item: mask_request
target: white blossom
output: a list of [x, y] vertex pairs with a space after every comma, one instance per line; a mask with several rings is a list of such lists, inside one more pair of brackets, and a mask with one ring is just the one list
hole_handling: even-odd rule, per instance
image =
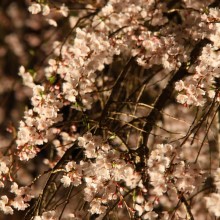
[[47, 19], [48, 24], [52, 26], [57, 27], [57, 22], [53, 19]]
[[11, 214], [12, 215], [13, 214], [13, 210], [8, 204], [9, 200], [7, 196], [3, 195], [5, 196], [1, 196], [0, 205], [0, 210], [3, 211], [7, 216], [7, 214]]
[[205, 197], [206, 205], [209, 211], [215, 215], [216, 217], [220, 217], [220, 194], [214, 193], [212, 193], [209, 197]]
[[30, 6], [29, 6], [28, 10], [33, 14], [39, 14], [37, 13], [41, 12], [41, 5], [37, 3], [34, 3]]
[[71, 183], [71, 179], [67, 176], [64, 175], [61, 179], [60, 181], [62, 182], [64, 187], [69, 187]]
[[50, 7], [48, 5], [44, 5], [42, 10], [42, 14], [45, 16], [47, 16], [50, 12]]
[[67, 8], [64, 4], [60, 7], [60, 13], [65, 17], [67, 17], [69, 12], [68, 6]]

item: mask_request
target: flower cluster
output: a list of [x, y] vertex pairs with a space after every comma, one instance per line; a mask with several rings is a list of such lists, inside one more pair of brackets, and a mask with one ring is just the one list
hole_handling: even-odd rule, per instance
[[30, 6], [29, 6], [28, 10], [33, 14], [37, 14], [41, 12], [43, 13], [41, 14], [45, 16], [48, 15], [50, 12], [50, 7], [47, 5], [42, 5], [41, 7], [41, 5], [37, 3], [34, 3]]
[[[177, 101], [182, 104], [192, 105], [199, 106], [203, 106], [206, 102], [205, 98], [210, 97], [208, 98], [214, 99], [215, 97], [215, 80], [219, 79], [220, 75], [220, 64], [218, 60], [219, 55], [219, 51], [216, 51], [212, 45], [208, 44], [207, 46], [203, 48], [202, 52], [198, 60], [199, 64], [195, 67], [193, 71], [195, 72], [192, 77], [188, 77], [188, 79], [184, 80], [185, 81], [181, 80], [177, 82], [176, 83], [175, 89], [181, 93], [177, 95]], [[217, 95], [217, 99], [219, 102], [219, 98]]]
[[110, 201], [115, 200], [126, 190], [119, 186], [124, 183], [126, 187], [132, 189], [138, 186], [140, 179], [140, 175], [135, 171], [133, 166], [125, 162], [121, 157], [120, 153], [115, 150], [112, 150], [108, 144], [104, 144], [102, 138], [99, 136], [94, 136], [90, 133], [86, 133], [81, 137], [78, 138], [79, 144], [85, 152], [85, 156], [89, 159], [87, 162], [80, 161], [78, 165], [74, 162], [68, 162], [65, 168], [66, 174], [60, 179], [63, 184], [65, 188], [71, 185], [78, 186], [84, 182], [86, 185], [84, 189], [84, 200], [90, 202], [90, 214], [101, 214], [105, 212], [107, 208], [107, 205]]
[[41, 145], [46, 142], [48, 142], [48, 137], [49, 139], [51, 133], [50, 128], [53, 124], [57, 122], [62, 121], [62, 115], [58, 113], [58, 112], [63, 105], [59, 97], [59, 89], [53, 90], [47, 93], [44, 87], [39, 85], [34, 85], [33, 90], [33, 96], [31, 100], [32, 101], [33, 109], [27, 110], [24, 117], [25, 121], [20, 121], [20, 128], [17, 137], [17, 144], [20, 151], [20, 158], [23, 160], [28, 160], [36, 156], [36, 154], [39, 150], [36, 145]]
[[[49, 15], [51, 10], [50, 6], [47, 4], [32, 3], [28, 8], [29, 12], [33, 14], [37, 14], [41, 12], [42, 12], [42, 15], [45, 16]], [[69, 12], [68, 6], [67, 8], [64, 3], [60, 8], [59, 11], [64, 17], [67, 17]]]
[[[137, 212], [138, 216], [141, 216], [142, 219], [155, 219], [159, 215], [153, 210], [161, 203], [163, 203], [163, 197], [166, 195], [170, 195], [174, 190], [177, 199], [182, 192], [182, 195], [189, 196], [195, 189], [198, 182], [202, 180], [201, 175], [198, 171], [199, 171], [198, 167], [185, 163], [183, 159], [180, 156], [180, 149], [176, 148], [169, 144], [159, 144], [151, 151], [150, 156], [148, 162], [148, 168], [147, 172], [149, 176], [150, 180], [150, 184], [152, 188], [148, 193], [150, 196], [147, 202], [144, 198], [148, 194], [144, 193], [142, 197], [142, 195], [138, 195], [135, 202], [134, 208]], [[163, 216], [169, 216], [167, 212], [163, 212]]]
[[30, 200], [35, 196], [31, 195], [31, 189], [28, 187], [21, 187], [19, 188], [17, 184], [14, 181], [12, 185], [11, 184], [11, 188], [10, 192], [14, 195], [14, 198], [13, 199], [9, 199], [8, 196], [4, 195], [5, 196], [1, 196], [0, 205], [0, 210], [4, 212], [6, 214], [11, 214], [11, 216], [14, 212], [13, 208], [19, 210], [25, 210], [29, 205]]
[[[112, 58], [115, 53], [113, 48], [111, 47], [106, 35], [99, 33], [88, 33], [86, 29], [85, 30], [78, 28], [76, 30], [76, 35], [73, 46], [68, 43], [62, 46], [62, 43], [56, 42], [54, 46], [55, 48], [55, 54], [59, 57], [61, 51], [62, 61], [58, 61], [52, 60], [49, 61], [50, 66], [46, 69], [46, 73], [48, 78], [54, 75], [54, 72], [58, 74], [63, 80], [62, 89], [64, 98], [70, 102], [73, 106], [80, 110], [91, 109], [91, 106], [94, 101], [90, 93], [95, 90], [95, 80], [96, 76], [95, 71], [99, 71], [103, 70], [105, 64], [109, 64], [112, 62]], [[74, 104], [78, 102], [78, 106]]]
[[170, 188], [176, 187], [177, 190], [182, 191], [186, 193], [193, 191], [196, 179], [194, 172], [194, 170], [186, 165], [183, 160], [180, 159], [178, 155], [179, 154], [178, 150], [171, 145], [167, 144], [163, 145], [158, 145], [151, 153], [150, 157], [148, 161], [149, 170], [149, 174], [151, 182], [154, 187], [153, 191], [155, 195], [160, 196], [164, 194]]
[[8, 203], [9, 201], [7, 196], [2, 196], [0, 202], [0, 210], [4, 212], [6, 214], [13, 214], [13, 210], [10, 206], [9, 204], [8, 206]]

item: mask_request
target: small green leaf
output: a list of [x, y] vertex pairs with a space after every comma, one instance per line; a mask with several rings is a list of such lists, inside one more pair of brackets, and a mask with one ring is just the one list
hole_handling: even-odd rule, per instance
[[55, 77], [57, 76], [50, 76], [48, 79], [50, 83], [50, 84], [54, 84], [57, 78]]
[[32, 76], [32, 78], [35, 74], [36, 73], [35, 70], [31, 69], [28, 69], [28, 71]]
[[132, 198], [133, 196], [133, 201], [136, 201], [136, 196], [137, 198], [136, 194], [136, 190], [134, 190], [133, 193]]

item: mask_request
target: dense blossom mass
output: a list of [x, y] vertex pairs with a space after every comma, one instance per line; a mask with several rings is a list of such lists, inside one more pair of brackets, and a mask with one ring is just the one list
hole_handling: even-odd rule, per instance
[[[25, 91], [19, 96], [28, 97], [22, 118], [16, 127], [8, 123], [7, 127], [9, 144], [1, 147], [0, 164], [0, 209], [4, 215], [16, 215], [18, 210], [23, 213], [24, 219], [41, 220], [69, 219], [73, 220], [100, 219], [202, 219], [215, 219], [220, 217], [220, 170], [219, 166], [220, 126], [219, 104], [220, 96], [220, 2], [212, 0], [188, 0], [174, 1], [146, 0], [44, 1], [34, 0], [24, 5], [29, 17], [25, 24], [40, 31], [40, 38], [46, 36], [40, 45], [38, 38], [29, 37], [32, 45], [37, 45], [34, 50], [30, 50], [31, 64], [21, 61], [17, 71], [22, 83], [20, 90]], [[37, 53], [37, 49], [44, 47], [45, 39], [51, 39], [52, 43], [44, 48], [44, 61]], [[5, 40], [13, 47], [19, 39], [11, 35]], [[22, 47], [13, 50], [21, 58], [25, 52]], [[8, 89], [5, 84], [0, 90], [0, 94]], [[47, 34], [47, 30], [53, 30], [52, 34]]]

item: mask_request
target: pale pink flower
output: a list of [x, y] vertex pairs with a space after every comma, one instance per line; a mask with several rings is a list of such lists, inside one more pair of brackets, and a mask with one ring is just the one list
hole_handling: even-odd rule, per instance
[[144, 201], [144, 197], [141, 195], [137, 195], [135, 202], [139, 204], [142, 204]]
[[0, 175], [8, 173], [9, 169], [7, 166], [7, 165], [4, 161], [0, 160]]
[[[14, 213], [13, 209], [9, 206], [5, 206], [2, 210], [7, 216], [8, 214], [13, 215]], [[1, 209], [1, 208], [0, 207], [0, 209]]]
[[101, 199], [96, 198], [92, 200], [90, 204], [90, 213], [92, 214], [96, 214], [94, 213], [98, 214], [101, 214], [105, 212], [107, 208], [107, 206], [102, 205], [102, 203]]
[[57, 22], [53, 19], [47, 19], [48, 24], [52, 26], [57, 27]]
[[65, 17], [67, 17], [69, 12], [69, 10], [67, 6], [66, 7], [64, 3], [60, 8], [60, 13]]
[[22, 196], [19, 196], [15, 197], [15, 198], [12, 202], [11, 204], [15, 209], [20, 210], [25, 210], [29, 205], [29, 204], [24, 202], [24, 198]]
[[34, 86], [33, 77], [29, 72], [25, 71], [24, 65], [23, 67], [22, 65], [19, 69], [18, 76], [19, 74], [22, 78], [24, 85], [25, 85], [31, 88]]
[[16, 195], [21, 195], [21, 189], [20, 191], [16, 182], [13, 182], [12, 186], [11, 184], [11, 188], [10, 192], [14, 193]]
[[178, 93], [177, 100], [178, 102], [182, 104], [185, 104], [188, 100], [188, 96], [187, 95], [179, 94]]
[[184, 82], [181, 80], [175, 83], [175, 89], [178, 91], [182, 91], [185, 87]]
[[48, 5], [43, 5], [42, 14], [42, 15], [47, 16], [50, 12], [50, 7]]
[[208, 93], [209, 98], [213, 98], [212, 99], [214, 98], [216, 93], [215, 92], [214, 90], [210, 90]]
[[39, 14], [37, 13], [41, 12], [41, 5], [37, 3], [33, 3], [32, 5], [28, 7], [29, 12], [31, 12], [33, 14]]
[[153, 204], [150, 202], [146, 202], [148, 203], [145, 203], [144, 207], [145, 211], [148, 211], [146, 212], [151, 211], [153, 210]]
[[143, 214], [144, 210], [143, 206], [138, 204], [136, 204], [135, 203], [134, 208], [137, 212], [139, 217], [140, 216]]
[[63, 183], [64, 188], [65, 187], [69, 187], [72, 181], [71, 180], [69, 176], [64, 175], [61, 179], [61, 181], [60, 179], [61, 183]]
[[1, 196], [0, 205], [0, 210], [4, 212], [6, 214], [11, 214], [12, 216], [13, 212], [13, 209], [8, 205], [7, 205], [9, 201], [8, 197], [5, 195], [3, 196]]
[[206, 206], [210, 212], [214, 214], [216, 217], [220, 217], [220, 194], [215, 193], [211, 193], [209, 197], [205, 197], [206, 205]]

